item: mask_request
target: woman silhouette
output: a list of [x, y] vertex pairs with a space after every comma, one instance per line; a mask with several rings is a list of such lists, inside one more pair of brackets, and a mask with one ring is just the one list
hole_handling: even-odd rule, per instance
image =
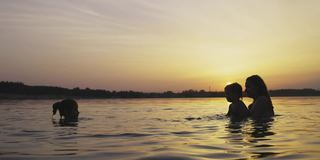
[[259, 118], [264, 118], [274, 116], [274, 114], [273, 105], [266, 85], [261, 77], [257, 75], [249, 76], [246, 80], [245, 87], [246, 87], [245, 92], [246, 92], [248, 97], [253, 98], [253, 103], [248, 106], [248, 108], [251, 114], [252, 118], [258, 119]]

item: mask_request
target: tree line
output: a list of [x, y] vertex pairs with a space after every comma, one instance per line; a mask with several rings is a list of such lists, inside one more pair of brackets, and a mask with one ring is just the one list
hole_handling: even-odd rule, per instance
[[[100, 89], [94, 89], [86, 88], [82, 89], [78, 87], [71, 89], [61, 87], [45, 86], [33, 86], [27, 85], [21, 82], [14, 82], [2, 81], [0, 84], [0, 99], [33, 98], [37, 98], [41, 99], [46, 98], [67, 98], [65, 97], [74, 98], [177, 98], [216, 97], [224, 97], [224, 92], [220, 91], [191, 90], [193, 89], [177, 92], [168, 91], [159, 93], [155, 92], [145, 93], [147, 92], [127, 91], [112, 91]], [[270, 90], [271, 96], [320, 96], [320, 91], [313, 89], [281, 89], [277, 90]]]

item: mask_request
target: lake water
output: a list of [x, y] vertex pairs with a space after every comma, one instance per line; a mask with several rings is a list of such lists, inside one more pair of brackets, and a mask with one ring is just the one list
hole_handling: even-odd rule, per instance
[[[152, 160], [233, 159], [320, 159], [320, 97], [292, 97], [290, 98], [273, 98], [276, 115], [271, 122], [257, 122], [250, 120], [236, 123], [231, 121], [223, 115], [227, 112], [228, 104], [224, 98], [178, 99], [124, 99], [102, 100], [78, 100], [80, 113], [79, 123], [67, 126], [59, 125], [57, 116], [52, 119], [52, 105], [55, 100], [0, 100], [0, 159], [79, 159]], [[245, 99], [246, 105], [250, 103], [250, 99]]]

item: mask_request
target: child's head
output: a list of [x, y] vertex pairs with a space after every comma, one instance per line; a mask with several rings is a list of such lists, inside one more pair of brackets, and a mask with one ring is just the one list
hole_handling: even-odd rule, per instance
[[239, 100], [241, 97], [242, 99], [242, 88], [240, 84], [236, 83], [232, 83], [232, 84], [226, 86], [224, 90], [225, 90], [226, 99], [230, 102], [233, 102]]

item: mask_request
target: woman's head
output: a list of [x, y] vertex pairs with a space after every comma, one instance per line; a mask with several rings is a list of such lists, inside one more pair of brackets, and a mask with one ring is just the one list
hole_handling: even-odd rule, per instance
[[225, 88], [225, 92], [226, 98], [229, 102], [233, 102], [240, 99], [241, 97], [242, 99], [242, 88], [240, 84], [236, 83], [232, 83], [232, 84], [226, 86]]
[[260, 96], [267, 96], [265, 97], [270, 98], [270, 96], [266, 85], [261, 77], [257, 75], [252, 75], [246, 79], [246, 85], [245, 83], [246, 88], [245, 90], [247, 94], [247, 96], [255, 99], [256, 98]]

